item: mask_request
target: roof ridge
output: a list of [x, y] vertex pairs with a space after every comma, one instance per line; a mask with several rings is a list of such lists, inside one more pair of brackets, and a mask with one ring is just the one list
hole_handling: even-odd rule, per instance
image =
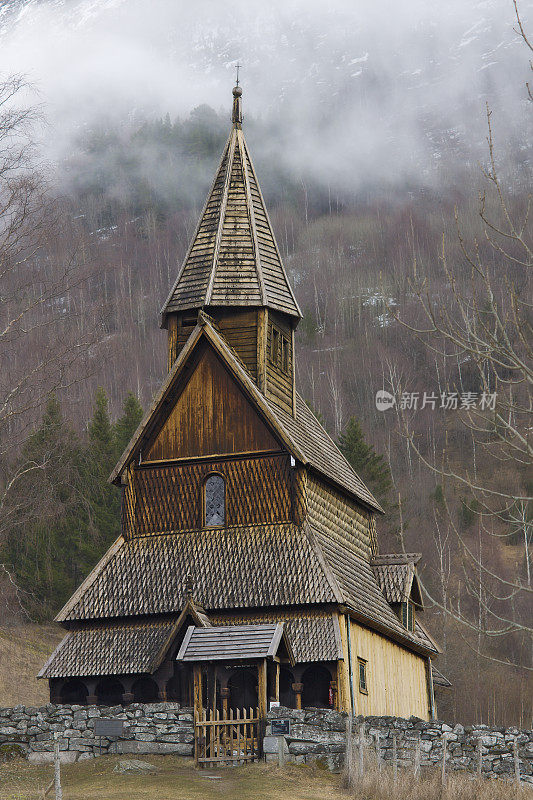
[[241, 157], [241, 161], [244, 180], [246, 199], [251, 228], [255, 259], [256, 270], [260, 287], [262, 301], [263, 305], [267, 305], [268, 299], [263, 275], [256, 223], [250, 184], [250, 180], [246, 160], [246, 153], [244, 137], [241, 129], [237, 129], [237, 141], [242, 152]]

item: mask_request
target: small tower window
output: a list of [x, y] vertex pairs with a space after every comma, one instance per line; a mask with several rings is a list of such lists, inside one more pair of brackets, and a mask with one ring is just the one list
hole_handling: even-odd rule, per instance
[[359, 690], [361, 693], [368, 694], [367, 681], [367, 661], [361, 658], [358, 658], [358, 678]]
[[410, 631], [414, 631], [415, 624], [414, 613], [414, 607], [412, 602], [410, 600], [406, 602], [402, 602], [400, 607], [401, 615], [401, 621], [405, 628]]
[[214, 474], [209, 476], [205, 482], [204, 489], [204, 512], [205, 526], [210, 527], [221, 526], [225, 524], [225, 485], [223, 477], [217, 474]]
[[274, 326], [272, 328], [270, 355], [270, 361], [283, 371], [283, 372], [288, 373], [290, 360], [289, 356], [290, 348], [290, 339], [284, 335]]

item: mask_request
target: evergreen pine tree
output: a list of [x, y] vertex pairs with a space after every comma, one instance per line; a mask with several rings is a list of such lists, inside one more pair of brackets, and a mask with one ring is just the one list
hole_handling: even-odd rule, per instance
[[116, 448], [114, 430], [109, 417], [107, 396], [104, 389], [99, 387], [96, 394], [93, 416], [89, 424], [89, 443], [87, 455], [87, 482], [89, 489], [89, 499], [91, 511], [91, 519], [95, 535], [104, 550], [119, 535], [120, 527], [120, 493], [118, 489], [108, 483], [108, 478], [115, 464], [116, 458]]
[[121, 456], [143, 417], [143, 409], [136, 396], [131, 392], [129, 392], [123, 404], [123, 413], [114, 425], [115, 449], [116, 460]]
[[340, 449], [348, 461], [381, 504], [385, 507], [390, 505], [387, 500], [388, 495], [392, 487], [392, 479], [389, 465], [382, 455], [376, 453], [372, 445], [366, 444], [360, 424], [355, 417], [350, 417], [344, 433], [339, 436], [338, 443]]
[[83, 449], [76, 433], [64, 419], [57, 398], [53, 395], [47, 402], [39, 428], [30, 434], [22, 449], [19, 467], [22, 474], [11, 499], [11, 523], [2, 554], [3, 559], [13, 564], [17, 583], [32, 597], [30, 612], [38, 618], [45, 617], [62, 605], [86, 571], [94, 562], [95, 550], [86, 555], [91, 546], [87, 536], [88, 516], [83, 501]]

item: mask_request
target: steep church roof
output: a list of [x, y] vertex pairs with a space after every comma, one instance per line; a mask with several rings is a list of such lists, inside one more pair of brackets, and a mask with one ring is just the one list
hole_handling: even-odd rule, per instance
[[410, 632], [403, 626], [380, 590], [368, 562], [340, 543], [334, 527], [330, 536], [307, 525], [300, 527], [293, 523], [272, 523], [230, 528], [211, 528], [135, 537], [127, 541], [120, 537], [55, 618], [57, 622], [72, 624], [90, 621], [175, 614], [181, 612], [185, 598], [185, 576], [194, 564], [194, 594], [209, 616], [214, 612], [231, 609], [292, 608], [299, 606], [345, 603], [362, 622], [403, 643], [425, 651], [437, 650], [422, 630]]
[[163, 327], [168, 313], [207, 306], [245, 306], [268, 307], [296, 317], [302, 316], [288, 280], [273, 233], [259, 185], [241, 127], [240, 95], [242, 90], [238, 86], [233, 89], [234, 97], [233, 126], [216, 175], [190, 246], [177, 279], [162, 309]]

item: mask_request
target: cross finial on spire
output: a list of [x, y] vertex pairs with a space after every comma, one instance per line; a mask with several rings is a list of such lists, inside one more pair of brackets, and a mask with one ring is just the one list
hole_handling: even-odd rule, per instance
[[232, 91], [234, 100], [233, 99], [232, 119], [232, 123], [241, 125], [242, 121], [242, 108], [241, 103], [242, 89], [239, 84], [239, 70], [241, 67], [241, 65], [237, 63], [236, 67], [237, 73], [237, 77], [236, 84]]

